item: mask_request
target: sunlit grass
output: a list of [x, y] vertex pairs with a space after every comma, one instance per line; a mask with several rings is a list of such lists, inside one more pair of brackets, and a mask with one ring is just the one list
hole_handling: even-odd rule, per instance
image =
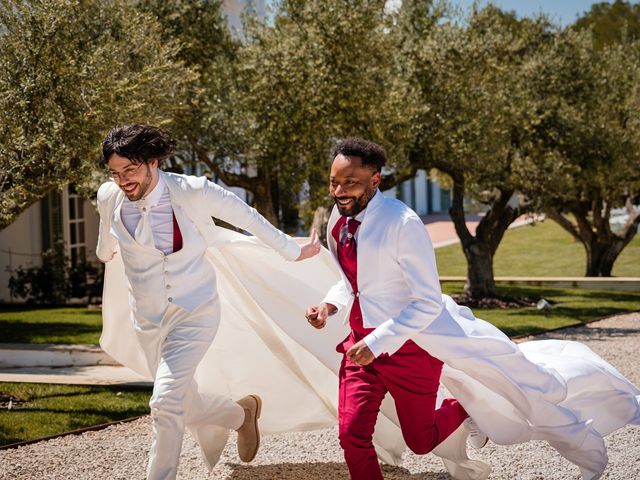
[[[547, 330], [585, 323], [611, 315], [640, 310], [640, 293], [584, 290], [552, 289], [541, 287], [497, 286], [500, 295], [523, 298], [537, 299], [544, 298], [553, 304], [553, 308], [546, 316], [535, 307], [531, 307], [515, 309], [474, 309], [474, 315], [493, 324], [510, 336], [539, 333]], [[449, 294], [462, 292], [463, 283], [448, 282], [443, 284], [443, 292]]]
[[45, 308], [23, 307], [5, 307], [0, 307], [0, 342], [9, 343], [45, 343], [68, 344], [97, 344], [102, 329], [101, 310], [82, 308]]
[[23, 405], [14, 405], [10, 411], [5, 407], [0, 410], [0, 446], [40, 438], [86, 427], [107, 423], [126, 418], [147, 414], [149, 410], [148, 403], [151, 392], [149, 388], [133, 388], [90, 386], [79, 386], [21, 383], [0, 383], [0, 393], [28, 401]]
[[[494, 276], [585, 276], [586, 255], [583, 245], [575, 240], [553, 221], [546, 221], [509, 230], [505, 234], [494, 259]], [[440, 275], [447, 276], [466, 276], [467, 266], [460, 243], [436, 249], [437, 264]], [[640, 277], [640, 234], [622, 251], [614, 266], [612, 274], [618, 276]]]

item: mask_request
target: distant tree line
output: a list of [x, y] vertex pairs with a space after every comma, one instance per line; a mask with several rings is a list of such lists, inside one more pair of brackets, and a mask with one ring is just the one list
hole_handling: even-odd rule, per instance
[[[172, 167], [200, 163], [228, 185], [242, 187], [252, 194], [255, 207], [276, 225], [292, 231], [302, 221], [309, 223], [315, 209], [327, 204], [328, 153], [334, 139], [357, 134], [384, 145], [393, 160], [383, 182], [387, 189], [414, 175], [418, 168], [436, 172], [452, 186], [451, 215], [468, 263], [467, 293], [475, 297], [496, 295], [492, 260], [508, 226], [523, 213], [544, 212], [586, 247], [586, 276], [609, 276], [617, 256], [633, 238], [640, 222], [640, 148], [640, 6], [622, 1], [595, 4], [572, 25], [563, 29], [544, 16], [521, 19], [490, 4], [461, 15], [437, 1], [406, 0], [394, 11], [382, 0], [325, 1], [319, 0], [281, 0], [268, 23], [248, 16], [242, 36], [229, 33], [220, 0], [0, 0], [0, 228], [6, 227], [22, 211], [54, 189], [70, 182], [90, 196], [105, 174], [97, 169], [100, 139], [114, 124], [140, 122], [166, 126], [179, 138], [181, 147]], [[480, 202], [487, 209], [474, 235], [465, 226], [464, 198]], [[609, 220], [613, 208], [626, 207], [630, 218], [620, 231], [612, 231]]]

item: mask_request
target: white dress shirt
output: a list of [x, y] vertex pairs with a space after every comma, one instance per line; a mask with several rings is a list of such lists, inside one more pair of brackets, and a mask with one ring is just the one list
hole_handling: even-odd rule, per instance
[[123, 224], [132, 237], [141, 218], [140, 210], [143, 206], [150, 209], [149, 218], [152, 229], [155, 247], [166, 255], [173, 252], [173, 210], [171, 203], [170, 194], [162, 175], [159, 175], [158, 182], [150, 193], [142, 199], [137, 201], [132, 201], [125, 197], [121, 210], [121, 215]]

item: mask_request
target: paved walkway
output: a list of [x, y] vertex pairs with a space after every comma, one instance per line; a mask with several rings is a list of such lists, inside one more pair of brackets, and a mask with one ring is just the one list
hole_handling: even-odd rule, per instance
[[[448, 214], [434, 214], [421, 217], [432, 241], [434, 248], [438, 248], [454, 244], [459, 242], [459, 237], [457, 236], [453, 222]], [[481, 217], [477, 215], [466, 215], [466, 224], [471, 234], [475, 234], [476, 229], [480, 221]], [[510, 225], [509, 229], [519, 227], [531, 223], [531, 218], [527, 216], [521, 216]]]
[[[73, 479], [77, 480], [116, 479], [143, 479], [151, 436], [149, 416], [134, 422], [114, 426], [104, 430], [57, 438], [14, 449], [0, 451], [0, 480], [29, 479]], [[235, 435], [233, 434], [217, 466], [209, 473], [205, 468], [193, 439], [187, 432], [182, 451], [178, 479], [183, 480], [336, 480], [348, 478], [335, 428], [265, 436], [256, 459], [250, 464], [242, 464], [237, 457]], [[489, 480], [579, 480], [579, 469], [562, 457], [545, 442], [533, 441], [522, 445], [502, 446], [491, 443], [481, 451], [469, 455], [488, 462], [494, 468]], [[584, 326], [550, 333], [544, 337], [580, 340], [614, 365], [631, 381], [640, 384], [640, 372], [637, 353], [640, 349], [640, 313], [622, 315]], [[640, 427], [628, 426], [605, 438], [609, 456], [609, 464], [601, 479], [628, 480], [640, 478]], [[418, 456], [407, 452], [402, 467], [383, 466], [385, 480], [445, 480], [450, 478], [439, 459], [432, 455]]]

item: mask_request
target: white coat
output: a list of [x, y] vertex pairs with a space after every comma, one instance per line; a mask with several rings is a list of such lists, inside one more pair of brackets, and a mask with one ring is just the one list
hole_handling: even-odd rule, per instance
[[[403, 203], [396, 199], [383, 196], [378, 190], [367, 206], [358, 232], [357, 247], [358, 268], [357, 273], [358, 292], [364, 327], [377, 329], [364, 339], [376, 357], [383, 353], [393, 354], [408, 340], [427, 327], [442, 311], [443, 306], [433, 246], [420, 218]], [[342, 278], [329, 292], [323, 301], [335, 305], [339, 311], [352, 304], [354, 293], [341, 268]], [[331, 233], [340, 216], [338, 210], [334, 207], [328, 226], [327, 236], [329, 249], [337, 259], [337, 245]]]

